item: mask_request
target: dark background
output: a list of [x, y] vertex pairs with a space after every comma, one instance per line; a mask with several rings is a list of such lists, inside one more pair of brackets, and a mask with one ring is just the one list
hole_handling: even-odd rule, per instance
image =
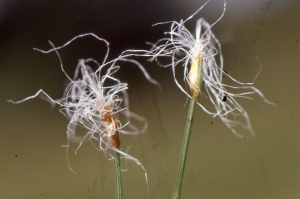
[[[113, 162], [106, 159], [105, 154], [95, 150], [90, 144], [86, 144], [74, 155], [75, 145], [70, 148], [71, 167], [77, 171], [77, 176], [68, 170], [65, 151], [62, 145], [66, 143], [65, 129], [68, 121], [59, 112], [57, 107], [52, 109], [48, 103], [38, 98], [19, 105], [7, 104], [8, 99], [19, 100], [33, 94], [41, 88], [55, 99], [60, 98], [63, 92], [66, 78], [60, 69], [59, 61], [55, 53], [43, 54], [33, 50], [34, 47], [46, 50], [51, 48], [48, 39], [58, 46], [63, 44], [78, 34], [92, 32], [110, 42], [110, 59], [117, 57], [124, 49], [147, 49], [146, 41], [154, 42], [164, 36], [163, 32], [169, 30], [169, 25], [151, 26], [158, 22], [185, 19], [202, 5], [206, 1], [186, 0], [141, 1], [137, 0], [111, 1], [104, 0], [92, 1], [36, 1], [0, 0], [0, 128], [0, 198], [115, 198]], [[248, 139], [240, 139], [235, 136], [216, 118], [211, 118], [198, 108], [196, 112], [182, 194], [184, 198], [298, 198], [300, 189], [299, 100], [299, 66], [300, 4], [297, 0], [282, 1], [284, 0], [244, 1], [232, 0], [227, 2], [227, 10], [222, 20], [213, 27], [213, 31], [222, 43], [225, 70], [236, 79], [245, 82], [252, 82], [260, 66], [255, 57], [262, 61], [262, 70], [255, 84], [269, 100], [275, 102], [278, 106], [268, 106], [256, 95], [253, 100], [240, 99], [242, 106], [248, 111], [256, 136]], [[122, 162], [123, 168], [128, 170], [123, 172], [124, 198], [171, 198], [173, 189], [187, 110], [185, 97], [175, 85], [170, 69], [159, 68], [155, 63], [149, 63], [144, 59], [140, 59], [151, 76], [160, 82], [163, 88], [163, 93], [155, 86], [146, 81], [136, 66], [124, 64], [117, 74], [118, 78], [129, 83], [130, 105], [132, 111], [146, 117], [149, 123], [149, 129], [145, 134], [137, 137], [122, 136], [122, 150], [132, 146], [128, 153], [140, 160], [148, 173], [149, 183], [149, 191], [145, 182], [142, 169], [129, 162]], [[67, 72], [72, 77], [78, 59], [92, 57], [101, 62], [106, 49], [104, 44], [91, 37], [84, 37], [59, 52]], [[202, 11], [185, 25], [193, 32], [196, 19], [203, 17], [211, 24], [221, 15], [223, 8], [223, 1], [212, 0]], [[209, 104], [208, 99], [199, 99], [202, 104]], [[177, 75], [182, 71], [179, 66]]]

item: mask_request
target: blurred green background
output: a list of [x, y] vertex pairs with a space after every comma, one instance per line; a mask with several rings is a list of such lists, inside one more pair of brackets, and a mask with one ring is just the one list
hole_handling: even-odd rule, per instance
[[[55, 53], [43, 54], [33, 50], [34, 47], [46, 50], [50, 49], [49, 39], [58, 47], [78, 34], [92, 32], [110, 42], [111, 53], [109, 59], [113, 59], [126, 49], [148, 48], [146, 41], [153, 42], [164, 36], [163, 32], [169, 30], [169, 25], [151, 26], [158, 22], [185, 19], [207, 1], [201, 0], [154, 0], [144, 1], [134, 0], [128, 1], [82, 0], [76, 1], [0, 0], [0, 128], [0, 198], [115, 198], [115, 191], [113, 162], [107, 160], [104, 153], [96, 151], [90, 144], [84, 144], [75, 156], [74, 151], [77, 145], [72, 145], [70, 152], [70, 162], [77, 175], [68, 170], [65, 149], [67, 119], [48, 103], [37, 98], [18, 105], [7, 104], [8, 99], [19, 100], [33, 94], [41, 88], [55, 99], [61, 98], [66, 82], [66, 78], [60, 69], [59, 61]], [[252, 82], [259, 69], [259, 63], [254, 57], [258, 57], [262, 63], [262, 70], [254, 85], [261, 90], [269, 100], [275, 102], [278, 106], [271, 106], [264, 103], [259, 96], [254, 96], [254, 100], [240, 99], [239, 101], [249, 114], [256, 136], [245, 139], [240, 139], [233, 135], [218, 118], [212, 118], [197, 108], [186, 168], [182, 194], [182, 198], [196, 199], [201, 198], [228, 198], [265, 199], [269, 198], [296, 199], [300, 194], [300, 101], [300, 69], [300, 17], [299, 13], [300, 2], [296, 0], [262, 0], [248, 1], [228, 0], [225, 17], [212, 28], [222, 44], [225, 71], [242, 82]], [[175, 85], [170, 68], [164, 69], [140, 59], [152, 77], [160, 82], [163, 88], [163, 92], [146, 81], [137, 67], [125, 64], [117, 74], [118, 78], [129, 83], [130, 110], [148, 119], [149, 127], [146, 133], [140, 136], [121, 136], [121, 148], [125, 150], [131, 147], [128, 153], [140, 160], [148, 173], [149, 183], [149, 191], [145, 182], [143, 170], [130, 162], [122, 162], [124, 198], [136, 199], [147, 198], [171, 198], [173, 190], [187, 111], [185, 96]], [[73, 75], [78, 59], [92, 57], [101, 62], [105, 52], [105, 44], [86, 36], [60, 51], [63, 63], [69, 75]], [[194, 30], [196, 19], [203, 17], [212, 24], [221, 15], [224, 1], [212, 0], [202, 11], [186, 24], [190, 31]], [[210, 104], [205, 97], [198, 99], [202, 104]], [[178, 67], [178, 74], [182, 73], [182, 68]]]

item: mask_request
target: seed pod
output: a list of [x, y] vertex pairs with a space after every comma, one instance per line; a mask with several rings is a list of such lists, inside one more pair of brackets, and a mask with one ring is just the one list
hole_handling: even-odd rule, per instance
[[200, 62], [201, 57], [200, 53], [198, 53], [195, 60], [194, 58], [192, 61], [191, 66], [189, 73], [188, 79], [191, 92], [193, 97], [198, 97], [198, 96], [200, 92], [201, 83], [202, 79], [202, 66]]

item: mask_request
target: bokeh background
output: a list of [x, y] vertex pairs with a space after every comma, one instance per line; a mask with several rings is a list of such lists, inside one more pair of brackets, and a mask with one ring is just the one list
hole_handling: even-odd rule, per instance
[[[91, 32], [109, 41], [111, 49], [109, 59], [113, 59], [126, 49], [148, 48], [146, 41], [153, 42], [164, 36], [163, 32], [169, 30], [169, 25], [151, 26], [158, 22], [185, 19], [203, 4], [206, 0], [151, 0], [147, 1], [131, 0], [116, 1], [100, 0], [80, 0], [76, 1], [0, 0], [0, 7], [0, 155], [0, 198], [115, 198], [115, 191], [113, 162], [107, 160], [105, 154], [97, 151], [89, 144], [83, 145], [75, 156], [75, 143], [70, 150], [70, 162], [77, 175], [68, 170], [65, 149], [61, 146], [66, 143], [66, 132], [67, 119], [58, 111], [58, 107], [53, 108], [46, 102], [37, 98], [18, 105], [7, 104], [8, 99], [19, 100], [33, 94], [41, 88], [55, 99], [61, 98], [66, 82], [66, 78], [60, 69], [59, 61], [55, 53], [43, 54], [33, 50], [34, 46], [46, 50], [51, 48], [47, 40], [51, 40], [57, 47], [79, 34]], [[262, 64], [262, 71], [254, 83], [276, 107], [265, 104], [259, 96], [254, 96], [254, 100], [240, 99], [243, 107], [248, 111], [256, 136], [243, 139], [236, 138], [220, 121], [205, 114], [201, 109], [197, 107], [182, 191], [182, 198], [207, 198], [288, 199], [299, 198], [300, 192], [300, 91], [300, 24], [300, 2], [296, 0], [257, 0], [253, 1], [227, 0], [226, 12], [222, 20], [213, 27], [213, 31], [221, 41], [226, 71], [241, 82], [252, 82], [259, 69], [260, 64], [254, 57], [259, 57]], [[175, 85], [170, 69], [164, 69], [140, 59], [152, 77], [160, 82], [163, 88], [163, 93], [155, 86], [146, 81], [139, 69], [132, 65], [124, 65], [117, 74], [118, 78], [129, 83], [130, 105], [132, 111], [148, 119], [149, 125], [147, 132], [140, 136], [122, 136], [122, 149], [126, 150], [131, 146], [128, 153], [139, 159], [147, 171], [149, 180], [149, 190], [145, 182], [143, 170], [130, 162], [123, 161], [123, 182], [124, 198], [136, 199], [147, 198], [171, 198], [173, 190], [187, 111], [186, 98]], [[78, 59], [92, 57], [101, 61], [104, 55], [105, 45], [91, 37], [85, 37], [60, 51], [65, 68], [69, 75], [73, 75]], [[223, 9], [223, 1], [212, 0], [209, 4], [185, 25], [193, 32], [197, 18], [203, 17], [211, 23], [218, 19]], [[206, 97], [198, 100], [205, 105], [209, 103]], [[178, 74], [183, 70], [178, 66]]]

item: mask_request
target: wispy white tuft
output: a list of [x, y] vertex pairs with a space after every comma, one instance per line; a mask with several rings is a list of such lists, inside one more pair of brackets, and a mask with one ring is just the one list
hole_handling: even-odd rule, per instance
[[[61, 69], [70, 82], [67, 86], [61, 99], [54, 100], [44, 91], [41, 89], [34, 95], [18, 101], [7, 100], [12, 103], [18, 104], [34, 98], [41, 94], [48, 101], [53, 104], [58, 104], [60, 107], [60, 112], [66, 116], [69, 120], [67, 127], [67, 144], [63, 146], [66, 147], [67, 153], [68, 166], [70, 170], [76, 173], [70, 166], [69, 161], [68, 150], [71, 141], [79, 144], [75, 152], [81, 147], [83, 143], [90, 141], [97, 150], [105, 152], [109, 159], [115, 158], [111, 151], [115, 151], [121, 154], [121, 158], [132, 160], [144, 170], [147, 182], [147, 174], [143, 166], [140, 161], [119, 149], [110, 142], [110, 138], [116, 133], [131, 135], [136, 135], [145, 132], [148, 126], [147, 121], [142, 117], [129, 111], [129, 102], [127, 92], [128, 87], [127, 83], [120, 82], [114, 75], [121, 67], [115, 64], [120, 61], [124, 61], [133, 63], [139, 67], [147, 79], [151, 82], [158, 85], [156, 81], [152, 79], [140, 63], [134, 60], [122, 58], [121, 57], [106, 63], [109, 51], [109, 43], [105, 40], [98, 37], [92, 33], [77, 36], [62, 46], [56, 47], [50, 42], [53, 48], [49, 51], [37, 50], [44, 53], [55, 51], [61, 63]], [[58, 50], [68, 45], [77, 38], [90, 35], [106, 43], [107, 51], [103, 63], [99, 64], [95, 59], [80, 59], [74, 73], [73, 79], [65, 72]], [[142, 130], [131, 123], [131, 118], [139, 122], [143, 125]], [[78, 128], [85, 130], [85, 135], [77, 135]], [[92, 70], [91, 64], [97, 67], [96, 71]], [[113, 122], [107, 122], [107, 114]], [[117, 119], [122, 115], [123, 121]]]
[[[160, 39], [155, 43], [148, 43], [153, 47], [149, 50], [129, 50], [123, 53], [127, 56], [148, 56], [150, 61], [158, 61], [158, 58], [163, 57], [171, 57], [171, 62], [165, 65], [159, 64], [164, 67], [171, 67], [172, 69], [175, 82], [181, 91], [191, 98], [191, 96], [187, 90], [180, 84], [176, 77], [176, 66], [181, 64], [184, 68], [183, 78], [187, 84], [190, 84], [190, 80], [188, 75], [190, 68], [190, 64], [200, 56], [203, 57], [202, 76], [202, 87], [201, 94], [213, 104], [215, 110], [209, 110], [200, 103], [197, 104], [208, 114], [214, 117], [218, 116], [222, 121], [233, 133], [239, 137], [244, 137], [236, 131], [236, 127], [239, 126], [247, 130], [254, 136], [254, 133], [247, 113], [236, 100], [239, 98], [244, 98], [253, 99], [248, 95], [257, 94], [268, 104], [273, 104], [266, 99], [261, 91], [253, 86], [254, 82], [246, 83], [241, 82], [235, 79], [223, 70], [223, 59], [221, 49], [221, 44], [214, 34], [211, 29], [224, 15], [226, 8], [226, 2], [224, 2], [224, 7], [223, 12], [219, 18], [211, 25], [203, 18], [198, 19], [196, 23], [196, 30], [194, 35], [185, 27], [185, 23], [196, 15], [209, 1], [208, 1], [203, 5], [197, 11], [185, 20], [178, 22], [174, 21], [158, 23], [154, 25], [171, 24], [170, 32], [164, 32], [168, 37]], [[224, 84], [222, 81], [223, 76], [228, 77], [237, 86]], [[237, 118], [243, 118], [241, 120]], [[253, 79], [255, 80], [257, 76]]]

